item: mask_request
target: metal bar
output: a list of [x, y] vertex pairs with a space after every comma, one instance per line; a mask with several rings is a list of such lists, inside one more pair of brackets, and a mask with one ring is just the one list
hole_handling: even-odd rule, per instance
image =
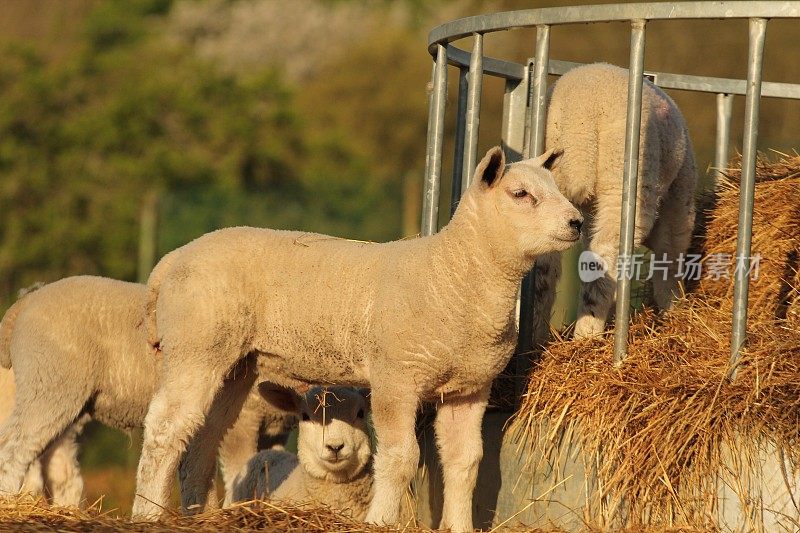
[[[665, 73], [656, 73], [656, 84], [663, 88], [688, 91], [717, 93], [722, 92], [733, 95], [745, 95], [747, 87], [745, 80], [699, 76], [681, 75]], [[765, 82], [762, 86], [762, 96], [766, 97], [792, 99], [800, 99], [800, 84], [794, 84], [774, 82]]]
[[525, 145], [525, 133], [527, 114], [527, 104], [529, 84], [527, 79], [523, 81], [506, 80], [503, 104], [503, 113], [501, 135], [501, 139], [507, 162], [512, 163], [521, 160], [526, 150]]
[[[645, 73], [653, 77], [653, 83], [662, 88], [697, 92], [720, 93], [732, 95], [745, 95], [747, 88], [747, 80], [657, 72], [649, 72]], [[763, 82], [761, 93], [762, 97], [767, 97], [791, 99], [800, 99], [800, 84], [796, 84], [773, 82]], [[550, 60], [549, 73], [555, 75], [562, 75], [570, 70], [585, 65], [580, 63], [556, 60]]]
[[458, 104], [456, 119], [455, 141], [453, 165], [453, 172], [451, 188], [451, 200], [450, 217], [454, 214], [461, 197], [462, 191], [462, 176], [464, 165], [465, 127], [467, 108], [467, 71], [463, 68], [459, 68], [459, 81]]
[[468, 17], [449, 22], [434, 28], [428, 35], [428, 47], [432, 55], [436, 53], [436, 44], [446, 44], [458, 39], [477, 33], [490, 33], [495, 31], [544, 25], [552, 25], [641, 20], [671, 20], [708, 18], [712, 19], [779, 18], [800, 18], [800, 1], [694, 1], [692, 2], [664, 2], [624, 3], [600, 5], [564, 6], [504, 12]]
[[465, 148], [463, 162], [462, 185], [462, 195], [470, 185], [477, 160], [478, 140], [480, 116], [480, 104], [482, 87], [483, 65], [483, 35], [475, 33], [468, 77], [468, 88], [466, 122]]
[[716, 101], [717, 105], [717, 116], [716, 137], [715, 156], [714, 167], [718, 173], [727, 167], [729, 158], [730, 131], [733, 99], [733, 95], [720, 93], [717, 97]]
[[[490, 57], [484, 55], [483, 62], [483, 70], [484, 74], [517, 81], [523, 80], [526, 74], [525, 65], [513, 62]], [[471, 59], [471, 53], [465, 50], [449, 44], [447, 44], [447, 51], [449, 63], [460, 68], [465, 68], [469, 66]]]
[[[662, 88], [697, 92], [722, 93], [736, 95], [745, 95], [747, 86], [746, 80], [656, 72], [647, 72], [654, 78], [653, 82]], [[484, 74], [509, 80], [523, 80], [525, 76], [525, 65], [484, 56], [483, 60]], [[773, 82], [762, 82], [762, 97], [793, 99], [800, 99], [800, 84], [796, 84]], [[471, 59], [471, 53], [451, 45], [447, 45], [449, 63], [460, 68], [467, 67]], [[561, 75], [585, 64], [559, 60], [550, 60], [548, 73], [552, 75]]]
[[[532, 157], [541, 154], [544, 149], [544, 136], [546, 121], [546, 101], [547, 67], [549, 56], [550, 28], [546, 25], [537, 27], [535, 62], [533, 66], [530, 90], [530, 102], [529, 106], [531, 114], [529, 142], [525, 156]], [[515, 367], [515, 396], [518, 404], [527, 387], [527, 380], [531, 367], [531, 358], [535, 344], [533, 323], [534, 319], [533, 310], [534, 275], [532, 270], [524, 277], [520, 292], [519, 319], [519, 331]]]
[[[501, 131], [501, 141], [506, 157], [506, 162], [511, 163], [520, 161], [527, 150], [525, 139], [528, 115], [529, 80], [527, 74], [523, 80], [506, 80], [503, 104], [503, 113]], [[507, 365], [502, 374], [509, 376], [516, 376], [517, 372], [517, 355]], [[515, 398], [519, 399], [520, 392], [517, 377], [512, 377], [514, 389]], [[519, 321], [520, 296], [518, 295], [515, 315]]]
[[529, 58], [528, 62], [526, 66], [528, 91], [526, 94], [525, 126], [523, 134], [523, 148], [522, 155], [523, 159], [531, 157], [531, 141], [533, 117], [533, 90], [534, 92], [533, 82], [534, 58]]
[[447, 85], [447, 63], [445, 47], [439, 44], [433, 75], [433, 86], [430, 98], [429, 117], [426, 156], [426, 165], [421, 228], [421, 235], [426, 236], [435, 233], [438, 229], [438, 215], [442, 160], [442, 151]]
[[755, 184], [755, 172], [763, 55], [766, 32], [767, 20], [763, 18], [751, 18], [749, 24], [748, 73], [747, 77], [748, 89], [746, 97], [742, 164], [736, 257], [736, 267], [734, 277], [733, 321], [729, 370], [729, 378], [734, 380], [736, 373], [742, 348], [746, 340], [747, 309], [749, 285], [749, 269], [751, 248], [752, 226]]
[[630, 313], [630, 292], [634, 233], [636, 208], [640, 134], [645, 43], [646, 20], [632, 20], [631, 36], [628, 97], [625, 143], [622, 205], [618, 261], [622, 268], [617, 269], [615, 264], [608, 267], [618, 272], [614, 348], [614, 362], [619, 365], [626, 356]]
[[544, 25], [537, 27], [536, 53], [533, 67], [532, 96], [531, 104], [532, 118], [529, 153], [531, 158], [540, 155], [544, 150], [546, 118], [546, 102], [547, 80], [549, 57], [550, 26]]

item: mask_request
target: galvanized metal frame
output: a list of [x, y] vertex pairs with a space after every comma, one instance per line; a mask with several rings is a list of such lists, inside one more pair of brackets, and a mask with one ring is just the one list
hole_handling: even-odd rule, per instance
[[[760, 96], [800, 100], [800, 84], [762, 82], [763, 49], [768, 18], [800, 18], [800, 1], [694, 2], [621, 4], [533, 9], [463, 18], [437, 27], [429, 35], [429, 51], [435, 59], [430, 107], [422, 229], [423, 236], [436, 231], [448, 64], [460, 68], [458, 117], [456, 135], [453, 206], [467, 186], [477, 158], [478, 129], [482, 75], [506, 78], [502, 140], [510, 160], [537, 155], [544, 149], [545, 102], [547, 74], [560, 75], [581, 64], [549, 59], [549, 36], [551, 25], [620, 21], [631, 23], [631, 52], [629, 70], [629, 92], [623, 184], [623, 203], [619, 254], [624, 271], [618, 282], [615, 339], [615, 362], [622, 363], [627, 350], [630, 303], [630, 278], [624, 274], [632, 251], [634, 225], [643, 75], [662, 88], [717, 94], [717, 130], [715, 168], [720, 169], [727, 165], [733, 95], [746, 95], [741, 190], [734, 287], [734, 303], [729, 377], [733, 380], [746, 335], [748, 284], [759, 108]], [[749, 19], [748, 78], [744, 80], [652, 72], [644, 70], [645, 27], [648, 20], [729, 19]], [[483, 56], [483, 38], [486, 33], [534, 26], [537, 30], [535, 59], [526, 65]], [[530, 352], [530, 280], [529, 276], [523, 284], [520, 311], [520, 355]], [[472, 53], [455, 47], [452, 42], [471, 35], [474, 39]], [[528, 369], [528, 357], [518, 357], [515, 368], [520, 376]]]
[[[618, 274], [614, 347], [614, 362], [619, 365], [627, 354], [627, 349], [630, 309], [630, 287], [632, 279], [631, 274], [633, 269], [632, 260], [634, 237], [636, 207], [641, 119], [642, 94], [644, 80], [645, 20], [634, 20], [631, 25], [630, 59], [629, 72], [627, 118], [624, 153], [622, 209], [620, 223], [620, 236], [618, 261], [622, 268]], [[608, 268], [616, 268], [613, 264]]]
[[[666, 89], [670, 89], [721, 94], [740, 95], [746, 95], [747, 80], [691, 75], [684, 75], [646, 70], [645, 74], [658, 86]], [[486, 56], [483, 61], [485, 75], [517, 81], [521, 80], [525, 75], [525, 65]], [[800, 85], [796, 84], [773, 82], [763, 82], [761, 96], [766, 97], [792, 99], [800, 99]], [[449, 64], [454, 66], [463, 67], [468, 66], [471, 56], [469, 52], [448, 44], [446, 48]], [[548, 75], [562, 75], [572, 69], [584, 65], [580, 63], [551, 59], [549, 62]]]
[[738, 218], [737, 245], [735, 258], [736, 264], [734, 280], [733, 322], [729, 368], [729, 377], [733, 379], [736, 373], [741, 349], [745, 342], [749, 283], [749, 268], [744, 268], [750, 261], [755, 181], [755, 171], [760, 98], [762, 79], [763, 53], [767, 22], [766, 18], [750, 18], [749, 23], [749, 44], [747, 89], [745, 115], [741, 180], [740, 187], [740, 200]]
[[465, 140], [461, 189], [463, 194], [471, 183], [472, 174], [477, 162], [478, 136], [483, 72], [483, 34], [475, 33], [474, 38], [474, 44], [467, 79], [467, 100]]
[[559, 7], [524, 10], [481, 15], [459, 19], [436, 27], [429, 34], [429, 51], [435, 55], [435, 45], [449, 43], [475, 33], [487, 33], [517, 28], [532, 27], [543, 25], [563, 25], [568, 24], [644, 20], [650, 21], [659, 20], [699, 19], [798, 18], [799, 1], [695, 1], [693, 2], [659, 2]]
[[468, 85], [468, 71], [464, 68], [459, 68], [459, 75], [458, 109], [456, 117], [455, 145], [454, 149], [453, 168], [453, 174], [451, 186], [451, 202], [450, 217], [454, 214], [463, 192], [462, 187], [462, 180], [464, 172], [464, 154], [466, 131], [467, 109], [468, 95], [467, 97]]
[[439, 44], [437, 52], [436, 61], [433, 67], [431, 91], [429, 105], [429, 114], [424, 191], [421, 230], [421, 235], [425, 236], [435, 233], [438, 227], [438, 216], [442, 161], [441, 157], [444, 134], [445, 120], [445, 110], [447, 87], [447, 59], [445, 46]]
[[714, 169], [720, 172], [727, 167], [729, 159], [730, 129], [733, 103], [733, 94], [719, 93], [716, 100], [717, 106], [717, 121], [715, 149]]

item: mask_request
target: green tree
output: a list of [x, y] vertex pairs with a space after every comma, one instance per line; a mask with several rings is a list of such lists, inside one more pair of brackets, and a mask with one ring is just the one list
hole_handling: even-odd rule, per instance
[[[68, 61], [52, 64], [31, 48], [11, 46], [2, 55], [0, 69], [0, 297], [7, 301], [16, 289], [38, 280], [49, 281], [75, 273], [96, 273], [122, 279], [135, 279], [139, 205], [147, 191], [156, 188], [173, 200], [172, 208], [163, 213], [164, 239], [162, 253], [210, 229], [226, 225], [250, 223], [348, 234], [361, 226], [367, 213], [383, 192], [370, 184], [364, 160], [335, 137], [311, 139], [296, 112], [292, 96], [276, 70], [264, 67], [246, 75], [227, 74], [176, 45], [165, 42], [153, 30], [168, 1], [104, 2], [86, 18], [81, 52]], [[367, 239], [387, 234], [375, 228], [362, 232]]]

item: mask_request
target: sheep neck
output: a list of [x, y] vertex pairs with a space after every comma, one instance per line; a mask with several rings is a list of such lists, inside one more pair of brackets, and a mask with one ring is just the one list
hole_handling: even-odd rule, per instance
[[415, 354], [438, 354], [435, 358], [449, 362], [445, 367], [417, 378], [424, 382], [425, 396], [468, 393], [490, 381], [504, 367], [511, 355], [516, 342], [515, 310], [519, 284], [532, 263], [513, 254], [512, 243], [500, 241], [499, 236], [490, 234], [473, 203], [465, 201], [449, 224], [438, 233], [426, 238], [427, 271], [432, 274], [423, 280], [426, 309], [436, 309], [438, 319], [418, 324], [414, 335], [408, 335], [405, 351]]
[[533, 259], [522, 256], [482, 221], [477, 211], [476, 203], [469, 193], [459, 206], [452, 220], [437, 234], [432, 236], [434, 261], [449, 281], [459, 280], [460, 290], [478, 297], [474, 301], [479, 305], [484, 306], [487, 300], [498, 300], [504, 303], [511, 302], [515, 305], [519, 285], [523, 277], [533, 267]]

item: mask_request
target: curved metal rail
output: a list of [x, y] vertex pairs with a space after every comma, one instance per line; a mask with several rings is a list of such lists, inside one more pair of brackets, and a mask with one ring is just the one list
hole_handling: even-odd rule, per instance
[[432, 54], [436, 45], [448, 43], [476, 33], [486, 33], [528, 27], [589, 23], [641, 20], [651, 21], [656, 20], [775, 18], [798, 18], [799, 1], [695, 1], [693, 2], [658, 2], [556, 7], [513, 11], [467, 17], [443, 24], [433, 29], [429, 34], [429, 50]]
[[[458, 67], [460, 76], [453, 183], [453, 206], [469, 184], [470, 174], [475, 165], [482, 75], [495, 76], [506, 80], [502, 135], [503, 145], [510, 160], [539, 155], [544, 149], [545, 104], [547, 74], [560, 75], [581, 64], [549, 59], [550, 26], [558, 25], [609, 22], [627, 22], [631, 24], [628, 102], [619, 257], [623, 270], [618, 278], [615, 332], [615, 362], [621, 363], [626, 356], [630, 313], [630, 275], [638, 166], [642, 82], [645, 76], [662, 88], [717, 94], [717, 133], [715, 168], [723, 168], [727, 163], [733, 95], [744, 95], [746, 99], [734, 293], [733, 324], [730, 351], [729, 378], [734, 379], [746, 333], [756, 153], [760, 96], [800, 100], [800, 84], [762, 82], [763, 49], [768, 19], [780, 18], [800, 19], [800, 1], [735, 1], [619, 4], [535, 9], [499, 13], [462, 18], [436, 27], [429, 34], [428, 50], [434, 58], [430, 108], [422, 235], [432, 234], [437, 228], [446, 89], [448, 65]], [[648, 20], [749, 19], [748, 75], [746, 80], [652, 72], [644, 70], [645, 29]], [[483, 55], [483, 34], [513, 29], [533, 27], [537, 30], [535, 57], [525, 65]], [[520, 343], [515, 363], [517, 375], [528, 375], [528, 354], [532, 345], [530, 275], [523, 283], [520, 311]], [[473, 37], [473, 51], [469, 52], [450, 44], [465, 37]]]

